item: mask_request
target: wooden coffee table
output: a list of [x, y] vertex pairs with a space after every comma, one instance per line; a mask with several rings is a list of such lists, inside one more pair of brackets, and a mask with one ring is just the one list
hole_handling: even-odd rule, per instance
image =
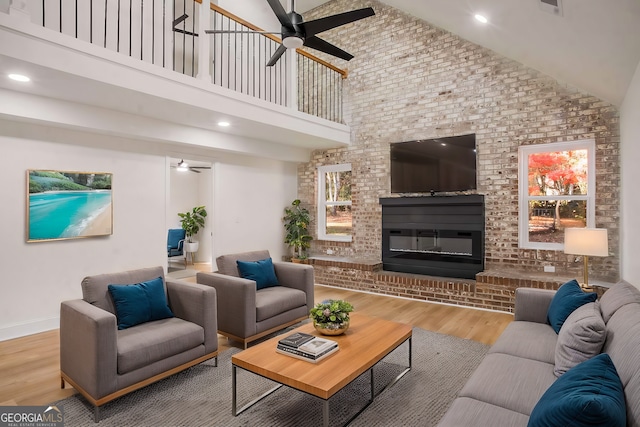
[[[302, 332], [318, 335], [312, 324], [306, 324], [292, 331], [259, 344], [232, 356], [232, 412], [235, 417], [284, 385], [323, 399], [323, 425], [329, 427], [329, 399], [348, 384], [368, 370], [370, 374], [370, 398], [364, 407], [347, 422], [348, 424], [373, 402], [375, 397], [374, 386], [373, 366], [407, 340], [409, 346], [408, 366], [379, 393], [383, 392], [394, 384], [411, 369], [411, 347], [412, 329], [409, 325], [371, 317], [352, 312], [349, 330], [344, 335], [326, 338], [337, 340], [340, 350], [316, 364], [277, 353], [276, 348], [278, 340], [294, 332]], [[238, 410], [237, 406], [237, 368], [241, 368], [279, 383], [280, 384]]]

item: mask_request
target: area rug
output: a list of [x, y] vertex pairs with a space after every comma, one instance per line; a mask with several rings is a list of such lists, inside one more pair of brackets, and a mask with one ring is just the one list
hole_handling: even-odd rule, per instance
[[[284, 386], [235, 418], [231, 413], [231, 355], [241, 350], [231, 349], [220, 353], [218, 368], [210, 360], [104, 405], [101, 409], [101, 421], [96, 425], [105, 427], [164, 426], [256, 426], [260, 427], [309, 426], [322, 425], [322, 400]], [[468, 378], [478, 365], [488, 350], [488, 346], [473, 341], [413, 328], [413, 357], [412, 370], [390, 388], [378, 395], [373, 403], [349, 425], [355, 426], [435, 426]], [[330, 399], [330, 425], [342, 425], [366, 404], [370, 393], [369, 376], [367, 372]], [[65, 427], [95, 426], [92, 408], [79, 394], [55, 403], [63, 408]], [[374, 383], [378, 392], [407, 365], [408, 343], [404, 343], [374, 368]], [[239, 369], [237, 382], [239, 406], [246, 404], [274, 386], [273, 382]]]

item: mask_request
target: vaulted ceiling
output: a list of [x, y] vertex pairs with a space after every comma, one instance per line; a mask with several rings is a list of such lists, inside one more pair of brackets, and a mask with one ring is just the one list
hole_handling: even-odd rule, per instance
[[[561, 0], [562, 14], [558, 15], [544, 11], [539, 0], [382, 0], [382, 2], [419, 18], [468, 40], [544, 73], [567, 85], [583, 90], [619, 107], [640, 61], [640, 0]], [[327, 0], [297, 0], [296, 10], [302, 13], [327, 2]], [[481, 13], [490, 21], [486, 24], [481, 24], [472, 17], [477, 13]], [[285, 8], [289, 10], [290, 0], [281, 0]]]

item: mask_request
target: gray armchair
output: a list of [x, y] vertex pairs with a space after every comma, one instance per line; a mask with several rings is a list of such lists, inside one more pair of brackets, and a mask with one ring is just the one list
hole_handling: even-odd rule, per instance
[[265, 288], [258, 290], [255, 281], [241, 278], [235, 261], [259, 261], [270, 257], [269, 252], [265, 250], [220, 256], [216, 259], [218, 271], [213, 273], [197, 272], [197, 282], [216, 288], [218, 301], [218, 333], [243, 344], [245, 349], [250, 342], [306, 319], [314, 303], [314, 269], [309, 265], [280, 262], [273, 262], [279, 286]]
[[217, 357], [218, 351], [216, 303], [216, 290], [210, 287], [191, 283], [166, 281], [165, 288], [168, 305], [175, 317], [149, 321], [122, 330], [118, 330], [115, 306], [108, 289], [108, 284], [127, 285], [149, 281], [161, 277], [164, 282], [164, 272], [162, 266], [117, 273], [86, 277], [82, 282], [83, 299], [61, 302], [60, 321], [60, 356], [62, 389], [67, 381], [94, 406], [94, 417], [98, 422], [100, 406], [127, 393], [138, 389], [211, 358]]

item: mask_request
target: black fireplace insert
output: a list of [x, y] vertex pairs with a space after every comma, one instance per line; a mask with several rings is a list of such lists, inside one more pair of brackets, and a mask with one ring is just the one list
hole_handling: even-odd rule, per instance
[[474, 278], [476, 273], [483, 271], [484, 267], [484, 201], [481, 195], [442, 196], [407, 198], [395, 198], [379, 199], [383, 207], [382, 224], [382, 258], [384, 270], [413, 273], [443, 277]]

